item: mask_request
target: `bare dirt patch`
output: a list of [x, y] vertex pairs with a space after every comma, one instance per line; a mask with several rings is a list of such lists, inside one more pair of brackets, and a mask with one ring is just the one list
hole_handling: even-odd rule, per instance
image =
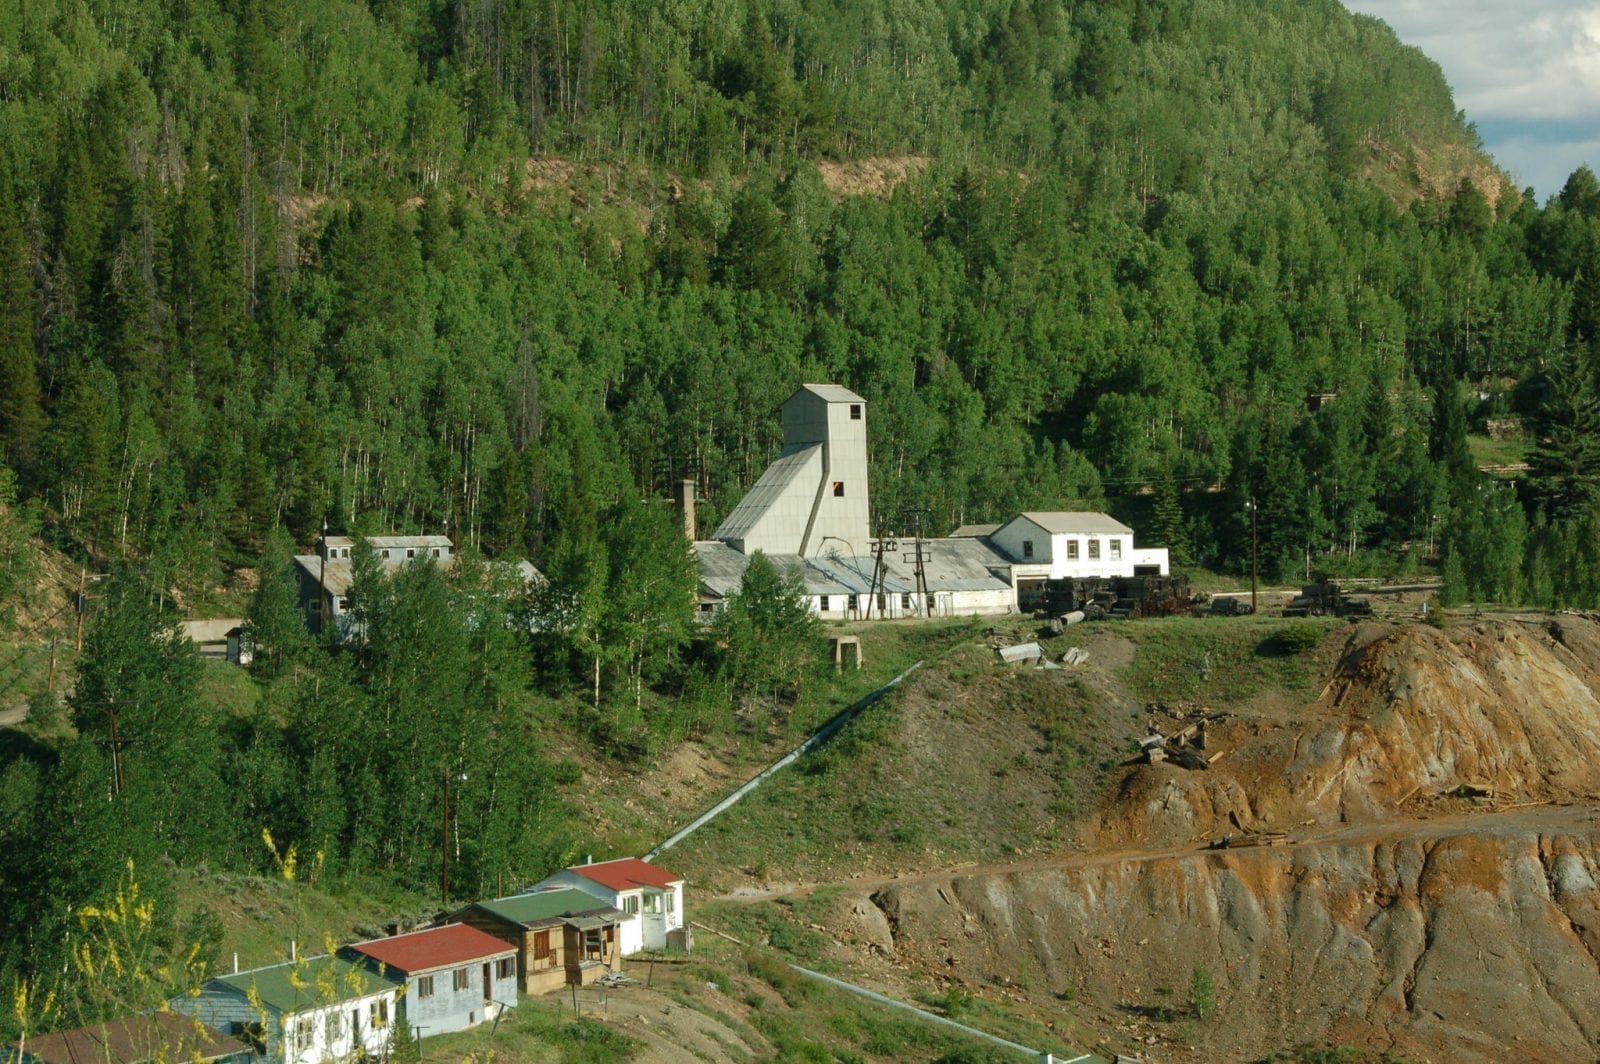
[[930, 165], [931, 158], [923, 156], [907, 155], [876, 157], [843, 161], [822, 161], [818, 165], [825, 186], [834, 197], [840, 199], [859, 196], [887, 196], [900, 184], [909, 178], [918, 175]]

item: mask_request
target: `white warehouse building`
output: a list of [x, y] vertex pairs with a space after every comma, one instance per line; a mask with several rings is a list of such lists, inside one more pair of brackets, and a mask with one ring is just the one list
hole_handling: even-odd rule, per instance
[[[1072, 577], [1168, 575], [1168, 550], [1133, 547], [1133, 529], [1100, 512], [1029, 512], [1002, 525], [975, 527], [941, 539], [890, 538], [878, 545], [871, 534], [865, 399], [848, 389], [827, 383], [803, 385], [783, 403], [784, 441], [780, 453], [708, 540], [693, 543], [700, 569], [700, 611], [708, 617], [739, 587], [751, 556], [760, 550], [784, 576], [798, 572], [820, 617], [837, 619], [1006, 614], [1018, 610], [1018, 585]], [[880, 580], [876, 566], [880, 554], [884, 562]]]

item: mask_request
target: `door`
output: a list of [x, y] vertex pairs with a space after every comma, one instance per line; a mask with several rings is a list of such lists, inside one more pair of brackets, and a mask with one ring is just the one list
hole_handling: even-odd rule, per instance
[[483, 998], [486, 1005], [493, 1002], [492, 964], [489, 962], [482, 963]]

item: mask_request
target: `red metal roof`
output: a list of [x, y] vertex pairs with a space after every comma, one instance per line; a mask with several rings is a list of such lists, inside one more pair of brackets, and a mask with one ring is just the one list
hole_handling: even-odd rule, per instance
[[664, 889], [683, 881], [682, 877], [636, 858], [623, 858], [604, 862], [573, 866], [569, 870], [613, 890], [622, 891], [643, 887]]
[[502, 940], [465, 924], [451, 924], [442, 927], [356, 944], [351, 948], [384, 964], [392, 970], [409, 975], [513, 954], [514, 947]]

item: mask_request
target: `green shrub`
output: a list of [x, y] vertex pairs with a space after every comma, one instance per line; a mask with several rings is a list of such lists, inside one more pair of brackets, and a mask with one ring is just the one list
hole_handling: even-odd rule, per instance
[[1323, 633], [1322, 627], [1313, 622], [1301, 621], [1288, 623], [1274, 635], [1273, 644], [1279, 652], [1289, 654], [1299, 654], [1311, 649], [1320, 643]]
[[1202, 1020], [1214, 1013], [1216, 1008], [1215, 988], [1211, 975], [1205, 967], [1194, 967], [1192, 974], [1189, 992], [1189, 1008], [1195, 1020]]

